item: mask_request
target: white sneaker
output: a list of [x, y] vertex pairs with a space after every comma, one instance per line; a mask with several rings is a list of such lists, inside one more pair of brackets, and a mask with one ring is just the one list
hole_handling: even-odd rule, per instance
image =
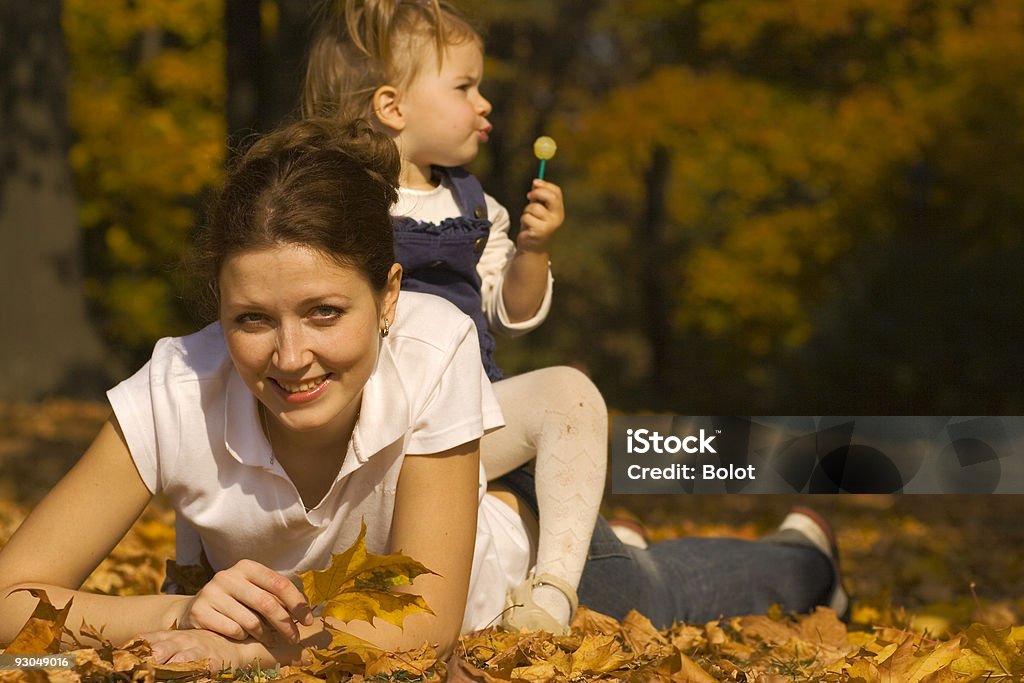
[[573, 587], [559, 577], [549, 574], [534, 575], [532, 569], [525, 581], [509, 591], [506, 597], [506, 608], [504, 612], [501, 625], [504, 630], [516, 633], [523, 631], [535, 632], [542, 631], [556, 635], [569, 635], [570, 627], [559, 622], [546, 610], [535, 603], [533, 596], [533, 588], [543, 585], [552, 586], [564, 594], [570, 605], [570, 623], [577, 610], [578, 606], [577, 594]]
[[608, 519], [608, 525], [619, 540], [624, 544], [643, 549], [649, 548], [649, 543], [645, 531], [639, 523], [629, 519], [619, 518]]

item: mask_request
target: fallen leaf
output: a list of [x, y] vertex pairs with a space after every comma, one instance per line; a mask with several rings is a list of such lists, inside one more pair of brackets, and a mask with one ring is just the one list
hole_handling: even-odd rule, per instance
[[59, 652], [61, 636], [72, 604], [71, 598], [62, 608], [58, 609], [52, 604], [44, 590], [31, 588], [12, 591], [12, 593], [26, 591], [39, 600], [28, 620], [5, 650], [3, 654], [54, 654]]
[[672, 680], [677, 683], [715, 683], [715, 679], [694, 661], [685, 655], [681, 655], [681, 666], [680, 671], [673, 675]]
[[332, 639], [327, 648], [312, 650], [312, 654], [318, 662], [301, 667], [301, 671], [317, 677], [322, 677], [333, 671], [341, 671], [352, 674], [365, 672], [367, 665], [383, 654], [383, 650], [372, 644], [349, 633], [327, 626], [326, 628]]
[[95, 649], [88, 648], [71, 651], [67, 654], [75, 656], [75, 671], [84, 677], [89, 678], [99, 677], [104, 678], [114, 673], [114, 668], [112, 663], [103, 659]]
[[413, 594], [389, 592], [392, 587], [411, 584], [417, 576], [434, 573], [418, 562], [401, 554], [378, 555], [367, 552], [365, 542], [365, 522], [357, 539], [349, 549], [333, 556], [329, 567], [323, 571], [312, 570], [299, 574], [307, 598], [312, 606], [321, 608], [321, 614], [347, 622], [358, 619], [372, 623], [375, 616], [400, 627], [407, 615], [420, 612], [433, 613], [421, 597]]
[[642, 652], [651, 644], [663, 645], [668, 643], [667, 639], [659, 633], [650, 620], [635, 610], [631, 610], [622, 621], [621, 630], [626, 643], [636, 652]]
[[573, 629], [590, 633], [603, 633], [609, 635], [617, 634], [620, 630], [620, 626], [618, 621], [611, 617], [589, 609], [581, 605], [578, 609], [571, 625]]
[[436, 649], [424, 643], [419, 649], [404, 652], [392, 653], [383, 653], [367, 665], [364, 675], [369, 678], [378, 677], [395, 679], [400, 672], [404, 672], [408, 676], [416, 678], [422, 681], [429, 680], [438, 665]]
[[517, 679], [534, 683], [548, 683], [556, 679], [558, 673], [550, 662], [544, 661], [525, 667], [520, 667], [513, 670], [512, 674], [513, 680]]
[[791, 622], [784, 620], [776, 620], [766, 616], [749, 616], [741, 619], [739, 632], [744, 642], [749, 642], [749, 638], [755, 638], [770, 646], [777, 646], [786, 644], [797, 636], [797, 626]]
[[910, 638], [902, 643], [892, 655], [878, 669], [881, 680], [886, 683], [919, 683], [928, 676], [950, 665], [960, 654], [960, 639], [948, 641], [934, 648], [919, 646]]
[[984, 624], [971, 624], [966, 633], [966, 653], [955, 661], [952, 666], [955, 673], [971, 676], [986, 676], [993, 681], [1000, 679], [1018, 681], [1024, 679], [1024, 657], [1019, 646], [1010, 638], [1011, 630], [1007, 628], [998, 630]]
[[323, 683], [323, 680], [309, 674], [301, 672], [295, 672], [274, 680], [277, 683]]
[[603, 635], [589, 635], [585, 637], [579, 647], [571, 656], [571, 673], [576, 674], [599, 674], [614, 671], [633, 661], [633, 656], [623, 651], [622, 646], [613, 636]]
[[154, 668], [155, 674], [157, 680], [176, 680], [188, 678], [192, 678], [205, 677], [209, 672], [210, 668], [209, 661], [204, 659], [190, 662], [174, 663], [156, 664]]
[[717, 645], [724, 643], [728, 640], [728, 637], [717, 620], [714, 620], [706, 623], [704, 627], [705, 637], [710, 644]]
[[706, 642], [703, 630], [695, 626], [690, 625], [680, 624], [673, 628], [670, 635], [671, 644], [680, 650], [685, 651], [702, 647]]

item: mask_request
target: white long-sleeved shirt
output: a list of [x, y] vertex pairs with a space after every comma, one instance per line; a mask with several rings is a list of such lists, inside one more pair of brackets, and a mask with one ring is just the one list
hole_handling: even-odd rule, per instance
[[[506, 309], [503, 294], [504, 280], [517, 248], [509, 236], [510, 219], [507, 209], [491, 196], [485, 194], [488, 216], [492, 223], [487, 243], [476, 268], [481, 279], [481, 293], [483, 310], [491, 330], [508, 337], [516, 337], [531, 331], [545, 321], [551, 306], [553, 279], [549, 269], [546, 293], [537, 313], [527, 320], [512, 323]], [[392, 209], [392, 214], [396, 216], [406, 216], [417, 220], [440, 224], [444, 219], [462, 215], [451, 189], [445, 182], [428, 191], [400, 187], [398, 201]]]

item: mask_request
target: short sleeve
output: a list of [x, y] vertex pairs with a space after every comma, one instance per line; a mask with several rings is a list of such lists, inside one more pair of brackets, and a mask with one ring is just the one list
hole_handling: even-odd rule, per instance
[[472, 321], [459, 313], [459, 323], [454, 326], [450, 346], [435, 371], [435, 385], [429, 392], [422, 406], [418, 406], [406, 452], [414, 454], [428, 454], [441, 452], [480, 437], [504, 424], [499, 405], [484, 371], [480, 358], [479, 344]]
[[143, 481], [151, 493], [157, 493], [162, 488], [159, 475], [158, 453], [151, 385], [151, 373], [152, 361], [149, 361], [131, 377], [123, 381], [107, 392], [108, 399], [127, 443], [132, 458]]

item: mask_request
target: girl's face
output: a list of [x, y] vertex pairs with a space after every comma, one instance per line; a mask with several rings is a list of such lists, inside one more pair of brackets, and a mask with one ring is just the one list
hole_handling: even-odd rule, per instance
[[358, 269], [342, 265], [311, 248], [294, 245], [282, 245], [228, 257], [221, 269], [219, 280], [221, 322], [234, 365], [251, 392], [286, 429], [301, 432], [350, 426], [358, 411], [362, 390], [375, 365], [384, 316], [393, 322], [399, 279], [394, 268], [384, 295], [377, 294]]
[[484, 98], [479, 89], [483, 74], [483, 51], [475, 41], [449, 46], [445, 52], [441, 71], [431, 67], [435, 64], [434, 56], [430, 56], [400, 98], [399, 104], [405, 124], [399, 136], [399, 147], [405, 160], [422, 168], [432, 165], [456, 166], [468, 163], [477, 155], [481, 143], [486, 142], [492, 128], [486, 117], [491, 112], [491, 104]]

